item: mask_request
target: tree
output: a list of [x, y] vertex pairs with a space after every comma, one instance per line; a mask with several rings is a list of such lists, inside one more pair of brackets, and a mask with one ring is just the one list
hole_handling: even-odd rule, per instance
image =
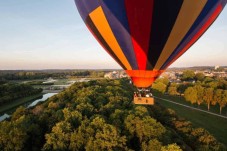
[[195, 80], [199, 81], [203, 81], [205, 77], [203, 73], [196, 73], [195, 76]]
[[156, 83], [155, 82], [152, 86], [153, 89], [159, 91], [159, 92], [164, 93], [166, 90], [167, 85], [166, 87], [166, 85], [160, 82]]
[[142, 118], [146, 116], [149, 116], [149, 113], [146, 107], [142, 106], [137, 106], [135, 109], [134, 114], [139, 117]]
[[98, 150], [125, 150], [126, 141], [126, 137], [124, 136], [120, 136], [116, 128], [111, 125], [105, 123], [100, 131], [96, 131], [96, 133], [94, 137], [91, 137], [89, 138], [85, 148], [89, 151]]
[[36, 94], [41, 93], [42, 89], [36, 89], [31, 86], [27, 84], [20, 84], [8, 82], [1, 84], [0, 85], [0, 105], [4, 104], [8, 104], [12, 102], [14, 102], [21, 98], [28, 96], [30, 96]]
[[212, 88], [205, 88], [204, 90], [204, 94], [203, 98], [207, 105], [208, 109], [208, 112], [210, 110], [210, 106], [211, 102], [213, 99], [213, 93], [214, 89]]
[[26, 141], [28, 141], [28, 136], [25, 130], [25, 129], [22, 128], [23, 124], [24, 121], [26, 120], [24, 115], [22, 116], [21, 116], [13, 122], [10, 122], [6, 121], [0, 122], [0, 149], [3, 150], [13, 150], [17, 151], [24, 150]]
[[220, 89], [227, 90], [227, 80], [226, 80], [222, 78], [218, 78], [218, 88]]
[[213, 101], [212, 105], [216, 105], [214, 104], [219, 103], [220, 109], [220, 113], [221, 115], [222, 106], [222, 102], [223, 104], [222, 99], [222, 94], [223, 90], [222, 89], [218, 89], [214, 91], [214, 95], [213, 99], [212, 103]]
[[220, 107], [220, 115], [222, 111], [222, 107], [223, 108], [226, 106], [227, 102], [227, 90], [222, 90], [221, 98], [220, 98], [218, 102]]
[[194, 71], [190, 70], [186, 70], [185, 72], [184, 70], [181, 78], [182, 82], [183, 81], [193, 80], [195, 78], [195, 74]]
[[124, 119], [127, 115], [127, 112], [126, 111], [122, 109], [123, 110], [116, 109], [110, 116], [110, 120], [112, 124], [113, 125], [118, 128], [123, 129], [124, 125]]
[[202, 102], [203, 104], [203, 101], [204, 89], [200, 84], [199, 86], [198, 84], [194, 86], [194, 88], [197, 92], [197, 103], [199, 107]]
[[222, 147], [220, 143], [219, 145], [217, 141], [211, 134], [210, 136], [209, 132], [202, 128], [196, 128], [191, 131], [192, 137], [193, 138], [195, 139], [193, 140], [198, 140], [193, 142], [195, 147], [196, 145], [198, 149], [199, 150], [224, 150], [226, 149], [221, 149]]
[[128, 115], [125, 121], [125, 126], [126, 128], [132, 136], [136, 136], [139, 140], [140, 144], [141, 143], [144, 141], [148, 141], [148, 140], [161, 137], [166, 131], [165, 127], [163, 127], [161, 123], [158, 122], [154, 119], [149, 116], [144, 116], [146, 117], [141, 118], [132, 114], [131, 114], [129, 115]]
[[27, 113], [27, 111], [25, 107], [21, 106], [17, 108], [15, 112], [14, 112], [12, 116], [12, 120], [16, 120], [20, 118], [22, 116]]
[[198, 99], [197, 92], [193, 87], [189, 87], [189, 89], [188, 87], [184, 93], [184, 96], [187, 101], [191, 102], [191, 104], [193, 104], [197, 102], [197, 97]]
[[142, 150], [145, 151], [160, 151], [162, 147], [161, 141], [160, 143], [157, 139], [153, 139], [151, 140], [147, 143], [143, 142], [142, 145]]
[[215, 89], [218, 87], [218, 82], [216, 81], [212, 81], [206, 84], [207, 86], [212, 88]]
[[170, 86], [168, 89], [168, 94], [173, 95], [177, 95], [178, 94], [177, 89], [177, 87], [175, 86]]
[[[71, 134], [70, 143], [70, 148], [68, 149], [73, 150], [84, 150], [87, 142], [90, 136], [91, 138], [94, 135], [95, 131], [93, 128], [94, 127], [89, 126], [90, 122], [88, 119], [84, 119], [86, 120], [83, 120], [81, 124], [78, 128], [79, 129], [75, 129], [73, 133]], [[105, 121], [101, 122], [101, 123], [105, 123], [103, 122]]]
[[161, 78], [158, 78], [156, 81], [156, 83], [160, 82], [166, 85], [170, 84], [169, 83], [169, 79], [165, 77]]
[[92, 121], [86, 120], [84, 120], [79, 128], [72, 133], [70, 141], [70, 150], [85, 150], [83, 149], [90, 150], [125, 150], [126, 142], [126, 138], [125, 136], [121, 136], [116, 127], [106, 123], [104, 119], [100, 117], [95, 117]]
[[44, 144], [43, 150], [67, 150], [69, 148], [70, 142], [71, 130], [72, 132], [70, 123], [62, 121], [62, 122], [57, 123], [52, 129], [52, 132], [48, 134], [45, 135], [46, 141], [45, 146]]
[[204, 82], [207, 83], [214, 81], [213, 80], [213, 78], [209, 77], [205, 77]]
[[82, 115], [91, 116], [93, 113], [94, 108], [93, 105], [92, 105], [89, 103], [80, 103], [76, 108]]
[[177, 91], [181, 94], [183, 94], [187, 88], [192, 86], [192, 84], [188, 83], [190, 84], [182, 83], [184, 84], [180, 84], [177, 88]]
[[170, 144], [161, 148], [161, 151], [182, 151], [182, 149], [176, 144]]
[[63, 110], [65, 121], [69, 122], [71, 125], [71, 126], [76, 127], [78, 127], [80, 124], [82, 120], [82, 114], [80, 112], [76, 111], [71, 111], [67, 108], [64, 108]]

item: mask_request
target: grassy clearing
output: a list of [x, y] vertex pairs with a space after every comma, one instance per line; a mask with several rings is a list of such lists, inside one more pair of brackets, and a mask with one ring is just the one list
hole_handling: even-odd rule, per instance
[[[197, 108], [207, 111], [207, 105], [205, 103], [200, 105], [199, 107], [197, 104], [192, 104], [184, 99], [184, 97], [174, 96], [168, 95], [164, 95], [160, 93], [154, 92], [153, 93], [154, 95], [162, 98], [171, 100], [172, 101], [186, 105]], [[210, 112], [212, 112], [218, 114], [220, 113], [219, 109], [219, 105], [217, 103], [215, 106], [213, 105], [210, 106]], [[226, 107], [222, 109], [222, 114], [220, 115], [227, 116], [227, 107]]]
[[[156, 99], [156, 102], [158, 102], [162, 105], [168, 108], [170, 108], [176, 111], [177, 115], [180, 117], [182, 117], [189, 121], [191, 121], [194, 126], [199, 127], [205, 128], [207, 130], [221, 142], [226, 145], [227, 145], [227, 120], [223, 118], [212, 115], [206, 113], [191, 109], [181, 106], [168, 102], [158, 99]], [[167, 96], [159, 96], [162, 98], [168, 99], [172, 101], [180, 101], [178, 100], [173, 100], [175, 99]], [[180, 102], [178, 103], [182, 103], [182, 104], [184, 103]]]
[[55, 79], [56, 81], [55, 80], [54, 85], [67, 85], [68, 83], [67, 82], [71, 80], [68, 79]]
[[7, 104], [0, 106], [0, 114], [4, 113], [8, 111], [21, 105], [36, 99], [40, 98], [43, 94], [42, 93], [34, 95], [19, 99], [15, 101], [8, 104]]

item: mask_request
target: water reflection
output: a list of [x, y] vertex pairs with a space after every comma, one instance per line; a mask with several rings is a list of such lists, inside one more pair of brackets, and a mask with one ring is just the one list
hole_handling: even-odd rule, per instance
[[11, 116], [5, 113], [4, 115], [0, 116], [0, 122], [10, 117]]
[[27, 106], [27, 108], [29, 108], [35, 106], [37, 103], [45, 101], [49, 98], [57, 94], [58, 93], [46, 93], [48, 94], [44, 94], [42, 98], [37, 100], [36, 100]]
[[[46, 93], [48, 94], [44, 94], [41, 99], [34, 100], [33, 102], [28, 104], [29, 103], [25, 103], [24, 106], [28, 108], [32, 107], [36, 105], [40, 102], [44, 102], [45, 101], [49, 98], [57, 94], [58, 93]], [[11, 112], [9, 113], [7, 114], [6, 112], [4, 115], [0, 116], [0, 122], [10, 117], [10, 115], [8, 115], [12, 113]]]

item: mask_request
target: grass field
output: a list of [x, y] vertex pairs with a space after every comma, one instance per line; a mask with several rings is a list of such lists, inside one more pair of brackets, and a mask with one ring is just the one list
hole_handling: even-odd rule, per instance
[[[162, 105], [168, 108], [170, 108], [176, 111], [177, 115], [180, 117], [182, 117], [189, 121], [191, 121], [193, 125], [197, 127], [201, 127], [207, 130], [218, 140], [227, 146], [227, 119], [226, 119], [212, 115], [206, 113], [191, 109], [181, 106], [168, 102], [158, 99], [156, 99], [156, 102], [158, 102]], [[164, 96], [159, 95], [159, 97], [167, 99], [178, 102], [177, 98], [165, 96], [163, 95]], [[182, 103], [183, 105], [182, 101], [179, 103]]]
[[71, 80], [68, 79], [55, 79], [56, 81], [55, 80], [54, 85], [67, 85], [68, 83], [67, 82]]
[[[207, 111], [207, 105], [205, 103], [200, 105], [199, 108], [197, 104], [192, 104], [184, 99], [184, 97], [174, 96], [168, 95], [164, 95], [160, 93], [154, 92], [153, 93], [154, 95], [160, 97], [165, 98], [163, 99], [168, 99], [172, 101], [186, 105], [197, 108], [202, 109], [206, 111]], [[219, 105], [217, 103], [215, 106], [213, 105], [210, 106], [210, 112], [212, 112], [218, 114], [220, 113], [219, 109]], [[222, 115], [227, 116], [227, 105], [226, 107], [222, 109]]]
[[21, 105], [36, 99], [40, 98], [43, 94], [41, 93], [39, 94], [33, 95], [28, 97], [22, 98], [8, 104], [7, 104], [0, 106], [0, 114], [2, 114], [8, 111]]

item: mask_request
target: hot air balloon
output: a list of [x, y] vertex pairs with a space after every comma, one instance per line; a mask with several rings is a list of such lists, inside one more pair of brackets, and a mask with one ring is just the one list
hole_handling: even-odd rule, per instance
[[[119, 65], [124, 69], [131, 79], [134, 85], [139, 88], [149, 88], [155, 80], [176, 60], [184, 53], [200, 38], [216, 19], [223, 9], [227, 2], [227, 0], [75, 0], [77, 8], [83, 20], [88, 28], [97, 40]], [[150, 102], [146, 100], [145, 104]]]

